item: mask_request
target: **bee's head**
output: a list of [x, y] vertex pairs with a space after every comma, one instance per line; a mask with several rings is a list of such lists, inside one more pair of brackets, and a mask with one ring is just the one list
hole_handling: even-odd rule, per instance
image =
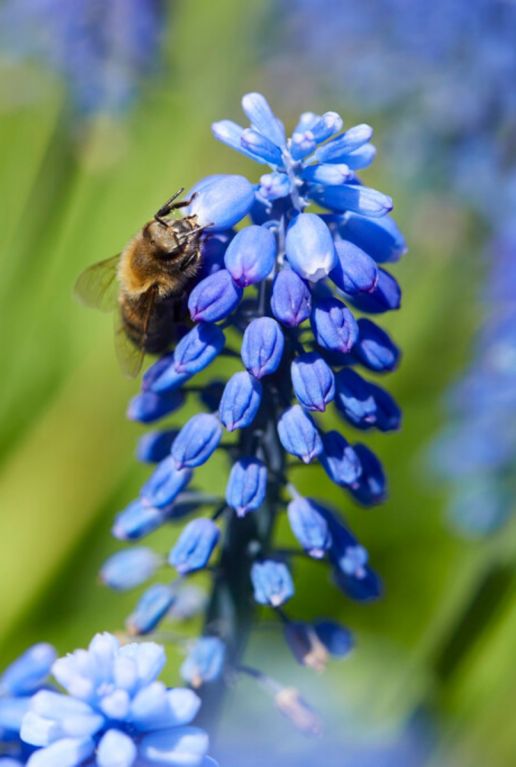
[[174, 229], [173, 222], [154, 220], [148, 223], [143, 229], [143, 235], [146, 240], [155, 250], [155, 255], [160, 258], [167, 258], [177, 247], [177, 234]]

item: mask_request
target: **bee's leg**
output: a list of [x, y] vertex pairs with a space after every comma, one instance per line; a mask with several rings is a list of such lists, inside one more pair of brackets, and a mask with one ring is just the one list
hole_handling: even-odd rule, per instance
[[196, 196], [196, 193], [193, 193], [189, 199], [175, 203], [171, 204], [169, 209], [170, 211], [189, 206]]
[[179, 196], [183, 194], [185, 188], [180, 188], [175, 194], [171, 196], [163, 206], [154, 214], [154, 218], [162, 223], [163, 223], [162, 218], [170, 213], [173, 208], [182, 207], [190, 203], [185, 202], [175, 203], [175, 201]]

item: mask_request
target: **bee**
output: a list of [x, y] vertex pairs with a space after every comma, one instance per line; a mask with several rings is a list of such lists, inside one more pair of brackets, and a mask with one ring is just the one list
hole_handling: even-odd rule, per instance
[[168, 218], [173, 212], [190, 204], [191, 200], [177, 201], [184, 190], [180, 188], [155, 214], [153, 218], [144, 225], [119, 254], [89, 267], [78, 277], [74, 293], [86, 305], [105, 311], [117, 310], [117, 324], [115, 334], [115, 344], [119, 360], [124, 371], [133, 378], [140, 371], [145, 354], [159, 354], [168, 350], [177, 338], [178, 324], [187, 319], [187, 297], [201, 266], [200, 236], [206, 227], [199, 226], [195, 214], [173, 219]]

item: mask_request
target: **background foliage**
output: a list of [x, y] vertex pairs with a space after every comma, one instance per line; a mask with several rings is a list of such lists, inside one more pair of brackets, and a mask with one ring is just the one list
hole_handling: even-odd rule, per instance
[[[171, 4], [162, 65], [132, 113], [117, 121], [100, 118], [85, 129], [70, 117], [64, 85], [32, 64], [16, 69], [5, 60], [0, 70], [1, 316], [3, 363], [0, 387], [0, 655], [3, 665], [32, 641], [48, 639], [62, 652], [83, 645], [95, 630], [118, 630], [135, 598], [111, 594], [95, 582], [99, 566], [116, 545], [109, 533], [113, 515], [133, 497], [147, 471], [133, 459], [139, 427], [125, 420], [126, 403], [137, 387], [122, 378], [114, 358], [109, 318], [88, 312], [72, 300], [71, 289], [76, 275], [86, 265], [117, 252], [134, 231], [178, 186], [188, 187], [201, 176], [220, 171], [246, 173], [252, 167], [210, 139], [209, 123], [224, 116], [238, 117], [241, 93], [260, 89], [290, 125], [301, 110], [335, 109], [349, 125], [361, 120], [334, 93], [304, 100], [302, 84], [296, 83], [286, 100], [293, 113], [283, 114], [281, 96], [271, 90], [265, 52], [274, 41], [274, 9], [268, 2], [227, 0], [210, 3], [192, 0]], [[516, 676], [513, 653], [516, 630], [515, 525], [481, 542], [467, 542], [450, 532], [444, 518], [445, 493], [425, 466], [423, 450], [444, 419], [442, 392], [466, 365], [480, 317], [475, 302], [485, 235], [482, 224], [458, 199], [435, 193], [421, 176], [415, 189], [382, 160], [382, 123], [375, 131], [380, 158], [366, 176], [367, 183], [394, 196], [396, 218], [409, 240], [410, 252], [396, 271], [404, 290], [403, 310], [386, 321], [405, 357], [389, 386], [404, 409], [403, 431], [373, 440], [390, 476], [391, 497], [384, 507], [367, 511], [345, 502], [352, 528], [368, 543], [375, 566], [385, 579], [386, 597], [374, 605], [352, 605], [324, 586], [317, 564], [297, 565], [298, 608], [307, 618], [334, 612], [358, 633], [358, 649], [351, 658], [317, 679], [294, 664], [276, 633], [265, 628], [256, 635], [248, 655], [258, 666], [265, 656], [281, 680], [294, 682], [319, 709], [328, 725], [322, 743], [308, 743], [291, 731], [250, 683], [241, 681], [230, 698], [218, 742], [223, 765], [258, 765], [257, 721], [270, 738], [279, 765], [291, 754], [303, 754], [308, 764], [323, 750], [328, 765], [370, 763], [353, 754], [365, 743], [369, 753], [398, 741], [410, 722], [425, 722], [415, 737], [417, 751], [429, 742], [425, 764], [513, 766], [516, 738], [510, 715]], [[298, 488], [341, 506], [341, 496], [317, 468], [308, 466], [299, 477]], [[209, 488], [220, 485], [216, 461], [211, 461], [201, 476]], [[170, 681], [177, 681], [178, 649], [169, 649]], [[409, 751], [397, 757], [396, 764], [413, 765]], [[167, 550], [174, 530], [159, 533]]]

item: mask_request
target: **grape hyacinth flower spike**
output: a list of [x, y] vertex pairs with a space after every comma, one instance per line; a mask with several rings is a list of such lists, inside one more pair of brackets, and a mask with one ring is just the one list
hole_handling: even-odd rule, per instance
[[[399, 349], [377, 322], [377, 315], [400, 307], [400, 289], [386, 266], [405, 252], [404, 239], [389, 214], [393, 203], [388, 196], [364, 185], [354, 169], [366, 167], [374, 158], [369, 125], [359, 125], [342, 132], [342, 119], [335, 112], [302, 114], [291, 138], [262, 95], [250, 92], [241, 101], [250, 127], [225, 120], [213, 124], [213, 136], [266, 169], [253, 183], [242, 176], [212, 175], [191, 189], [188, 214], [196, 216], [202, 228], [202, 272], [187, 301], [193, 326], [173, 350], [149, 367], [131, 417], [145, 423], [173, 410], [175, 419], [184, 402], [189, 402], [189, 417], [178, 430], [166, 427], [142, 438], [137, 455], [156, 466], [137, 499], [116, 517], [114, 533], [117, 538], [139, 540], [158, 527], [190, 517], [168, 555], [168, 577], [146, 588], [127, 626], [134, 635], [150, 632], [172, 611], [180, 585], [203, 570], [213, 580], [203, 635], [191, 648], [182, 669], [186, 680], [195, 686], [219, 684], [238, 669], [256, 679], [286, 715], [308, 730], [318, 728], [299, 695], [242, 663], [244, 638], [259, 604], [277, 615], [297, 661], [320, 669], [330, 657], [343, 657], [353, 645], [348, 630], [324, 618], [310, 626], [289, 618], [296, 604], [293, 550], [276, 548], [275, 523], [285, 511], [299, 552], [329, 568], [335, 583], [349, 598], [364, 601], [378, 597], [382, 589], [365, 550], [336, 510], [297, 492], [290, 475], [307, 464], [319, 464], [330, 482], [342, 489], [342, 507], [348, 497], [368, 507], [384, 500], [387, 484], [380, 461], [365, 444], [352, 444], [336, 427], [339, 419], [356, 429], [388, 431], [399, 427], [400, 409], [383, 387], [368, 380], [368, 372], [386, 374], [399, 364]], [[132, 575], [121, 578], [116, 559], [103, 568], [104, 578], [115, 587], [138, 585], [153, 574], [157, 563], [148, 550], [137, 547], [131, 556], [136, 564]], [[215, 453], [218, 461], [230, 459], [219, 487], [208, 494], [192, 485]], [[218, 358], [218, 375], [228, 370], [223, 380], [210, 380], [206, 368]], [[355, 316], [355, 309], [375, 319]]]
[[194, 767], [217, 767], [207, 755], [209, 740], [204, 730], [191, 724], [200, 706], [200, 699], [191, 689], [169, 689], [157, 679], [166, 661], [164, 648], [152, 642], [121, 645], [113, 635], [104, 633], [95, 635], [87, 650], [78, 650], [54, 662], [52, 670], [55, 679], [65, 691], [40, 690], [31, 699], [21, 725], [21, 739], [35, 749], [27, 762], [28, 767], [54, 767], [61, 764], [70, 767], [96, 766], [101, 767], [135, 767], [139, 765], [190, 765]]

